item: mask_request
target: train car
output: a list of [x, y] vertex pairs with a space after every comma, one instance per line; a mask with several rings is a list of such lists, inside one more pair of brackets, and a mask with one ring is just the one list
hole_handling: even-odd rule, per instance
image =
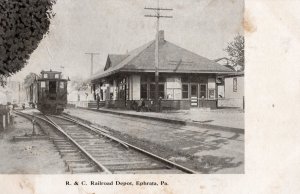
[[39, 76], [31, 87], [31, 92], [32, 96], [30, 98], [34, 101], [37, 106], [38, 110], [45, 114], [61, 114], [65, 108], [67, 104], [67, 85], [68, 79], [63, 79], [62, 76], [61, 72], [55, 71], [49, 70], [51, 71], [42, 71], [40, 76]]

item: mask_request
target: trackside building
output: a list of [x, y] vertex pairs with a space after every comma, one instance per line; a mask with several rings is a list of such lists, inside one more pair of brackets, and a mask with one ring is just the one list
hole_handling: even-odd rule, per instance
[[[221, 65], [213, 61], [180, 47], [164, 39], [164, 32], [160, 30], [159, 35], [159, 95], [162, 99], [161, 103], [162, 109], [188, 109], [192, 107], [204, 107], [213, 109], [217, 107], [217, 95], [218, 93], [216, 84], [217, 76], [230, 74], [234, 71], [227, 67]], [[92, 84], [94, 93], [99, 93], [103, 106], [109, 108], [121, 108], [128, 109], [132, 108], [132, 104], [144, 99], [147, 105], [150, 109], [154, 107], [155, 89], [155, 41], [152, 41], [124, 55], [117, 55], [109, 54], [107, 58], [106, 64], [104, 69], [94, 74], [90, 80]]]

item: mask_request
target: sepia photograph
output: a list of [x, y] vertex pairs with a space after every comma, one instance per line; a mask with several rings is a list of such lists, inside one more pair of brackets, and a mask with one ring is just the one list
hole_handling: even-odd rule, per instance
[[1, 11], [0, 42], [0, 71], [1, 75], [0, 100], [1, 105], [0, 156], [0, 174], [245, 174], [245, 135], [244, 117], [246, 104], [244, 92], [245, 61], [244, 56], [244, 0], [201, 0], [178, 1], [160, 0], [125, 1], [121, 0], [93, 0], [89, 1], [75, 0], [25, 0], [15, 1], [2, 0], [0, 6]]

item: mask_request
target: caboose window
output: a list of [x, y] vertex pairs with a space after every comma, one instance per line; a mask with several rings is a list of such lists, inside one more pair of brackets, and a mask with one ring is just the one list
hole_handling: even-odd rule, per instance
[[64, 82], [60, 82], [60, 88], [63, 89], [64, 89]]
[[59, 74], [55, 74], [55, 78], [59, 79], [57, 78], [59, 78]]
[[45, 88], [46, 86], [44, 81], [41, 81], [41, 88]]
[[48, 78], [48, 74], [43, 74], [43, 78]]
[[55, 94], [56, 92], [56, 81], [49, 81], [49, 93]]

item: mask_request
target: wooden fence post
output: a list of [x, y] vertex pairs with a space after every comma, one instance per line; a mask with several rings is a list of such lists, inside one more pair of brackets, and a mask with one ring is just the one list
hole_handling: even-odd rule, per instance
[[6, 128], [6, 121], [5, 114], [3, 114], [2, 117], [2, 126], [4, 132]]

